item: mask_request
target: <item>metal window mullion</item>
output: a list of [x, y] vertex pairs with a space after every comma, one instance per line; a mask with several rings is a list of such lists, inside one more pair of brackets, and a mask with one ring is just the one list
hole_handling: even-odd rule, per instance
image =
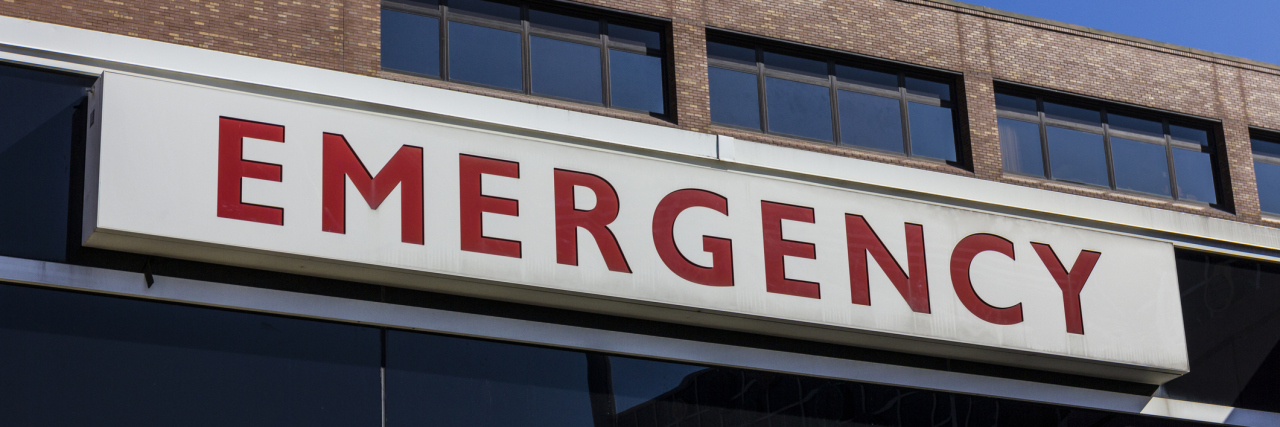
[[521, 20], [520, 24], [522, 44], [522, 57], [523, 93], [528, 94], [532, 94], [531, 49], [529, 14], [528, 4], [521, 4], [520, 8]]
[[757, 78], [759, 98], [760, 121], [761, 131], [767, 133], [769, 132], [768, 119], [767, 99], [765, 73], [762, 48], [758, 46], [756, 49], [756, 58]]
[[1103, 121], [1102, 126], [1104, 141], [1105, 158], [1108, 174], [1109, 187], [1114, 190], [1117, 189], [1114, 167], [1114, 162], [1111, 147], [1109, 131], [1109, 119], [1106, 108], [1102, 107], [1100, 110], [1102, 115]]
[[449, 33], [448, 6], [441, 5], [441, 9], [440, 18], [441, 22], [440, 29], [440, 69], [441, 80], [450, 81], [449, 70]]
[[908, 102], [906, 98], [905, 79], [905, 74], [902, 72], [898, 72], [898, 95], [900, 106], [900, 115], [902, 124], [903, 138], [903, 154], [907, 156], [912, 156], [911, 143], [910, 120], [908, 112]]
[[1049, 179], [1053, 179], [1047, 133], [1046, 116], [1044, 112], [1044, 102], [1042, 97], [1036, 97], [1037, 107], [1037, 116], [1039, 125], [1044, 176]]
[[605, 19], [601, 18], [599, 21], [599, 36], [601, 51], [602, 102], [607, 107], [612, 107], [611, 90], [611, 80], [609, 46], [608, 27]]
[[839, 115], [838, 94], [835, 83], [836, 81], [833, 61], [828, 61], [828, 72], [831, 114], [833, 135], [833, 143], [839, 145], [842, 140], [841, 127]]
[[1162, 122], [1162, 127], [1164, 131], [1167, 167], [1171, 186], [1170, 191], [1171, 196], [1176, 199], [1181, 199], [1181, 197], [1177, 182], [1176, 169], [1175, 163], [1173, 157], [1173, 148], [1171, 143], [1170, 126], [1166, 118]]

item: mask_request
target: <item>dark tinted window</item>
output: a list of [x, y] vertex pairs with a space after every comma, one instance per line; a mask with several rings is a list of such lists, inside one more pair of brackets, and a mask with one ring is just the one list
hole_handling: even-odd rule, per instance
[[610, 42], [634, 44], [641, 45], [648, 49], [661, 49], [661, 39], [660, 35], [657, 31], [647, 30], [621, 25], [613, 24], [609, 24], [608, 27]]
[[1275, 134], [1260, 134], [1251, 138], [1256, 184], [1262, 211], [1271, 214], [1280, 215], [1280, 138]]
[[1051, 172], [1054, 179], [1064, 180], [1109, 187], [1108, 171], [1106, 161], [1106, 152], [1102, 135], [1052, 126], [1047, 126], [1047, 132]]
[[7, 285], [0, 285], [0, 379], [0, 424], [15, 426], [78, 426], [101, 425], [138, 426], [379, 426], [381, 421], [380, 330], [372, 328]]
[[448, 0], [448, 5], [450, 9], [451, 13], [458, 13], [463, 15], [487, 18], [492, 19], [510, 22], [518, 22], [520, 19], [520, 7], [516, 5], [485, 0]]
[[599, 21], [580, 17], [545, 11], [534, 9], [529, 10], [529, 22], [534, 28], [556, 30], [564, 33], [588, 37], [597, 37], [600, 30], [599, 25]]
[[1163, 389], [1170, 398], [1275, 412], [1280, 412], [1280, 345], [1280, 265], [1211, 254], [1180, 250], [1176, 254], [1179, 284], [1181, 289], [1183, 317], [1191, 372], [1164, 385]]
[[54, 261], [64, 261], [66, 252], [73, 147], [82, 142], [85, 117], [84, 104], [88, 87], [93, 84], [93, 79], [12, 66], [0, 65], [0, 199], [6, 201], [0, 211], [0, 255]]
[[903, 140], [902, 111], [899, 99], [848, 91], [838, 91], [842, 144], [858, 146], [901, 153], [904, 151]]
[[714, 67], [709, 67], [709, 78], [712, 121], [725, 124], [760, 129], [759, 95], [757, 75], [728, 70]]
[[661, 58], [616, 50], [609, 50], [609, 56], [612, 104], [616, 106], [664, 114], [665, 110], [663, 99], [662, 62]]
[[[1214, 150], [1206, 122], [1201, 128], [1185, 118], [1164, 116], [1154, 111], [1139, 111], [1127, 106], [1107, 107], [1091, 107], [1083, 100], [1076, 106], [1059, 95], [1039, 96], [1022, 89], [1006, 88], [1010, 93], [998, 91], [996, 95], [997, 113], [1000, 118], [1000, 136], [1005, 171], [1102, 186], [1109, 188], [1214, 205], [1218, 203], [1218, 175], [1214, 167]], [[1036, 165], [1033, 126], [1046, 128], [1044, 144], [1048, 146], [1048, 164]], [[1018, 124], [1016, 120], [1031, 124]]]
[[1041, 137], [1040, 129], [1038, 124], [1002, 117], [998, 119], [999, 137], [1001, 141], [1002, 160], [1004, 165], [1004, 170], [1017, 173], [1044, 176]]
[[768, 103], [769, 131], [825, 140], [832, 140], [830, 91], [827, 87], [770, 77], [766, 79], [766, 94]]
[[383, 9], [382, 16], [382, 28], [383, 40], [381, 53], [383, 67], [398, 70], [434, 76], [439, 76], [440, 66], [439, 21], [435, 18]]
[[602, 103], [600, 47], [534, 36], [530, 40], [530, 52], [533, 93], [548, 95], [595, 103]]
[[[827, 141], [850, 147], [862, 147], [954, 163], [959, 160], [953, 87], [946, 77], [923, 71], [895, 70], [896, 66], [848, 57], [841, 57], [817, 50], [807, 50], [802, 46], [783, 47], [770, 43], [753, 44], [743, 39], [713, 36], [707, 45], [711, 92], [712, 119], [714, 123], [761, 129], [768, 133]], [[753, 79], [765, 81], [764, 93], [759, 96], [751, 87]], [[764, 109], [764, 124], [755, 109]], [[746, 103], [757, 101], [755, 107]]]
[[449, 39], [450, 54], [449, 69], [451, 79], [521, 91], [523, 87], [521, 64], [521, 38], [519, 33], [451, 21]]

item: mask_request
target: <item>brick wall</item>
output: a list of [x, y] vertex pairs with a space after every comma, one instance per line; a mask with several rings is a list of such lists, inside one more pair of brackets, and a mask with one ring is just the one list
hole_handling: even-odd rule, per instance
[[[1280, 68], [1201, 52], [1007, 14], [992, 13], [943, 0], [583, 0], [579, 2], [671, 20], [674, 52], [676, 124], [643, 115], [379, 71], [379, 0], [0, 0], [0, 14], [76, 27], [483, 94], [697, 131], [725, 134], [744, 139], [1027, 186], [1254, 223], [1280, 226], [1260, 214], [1248, 137], [1249, 126], [1280, 130]], [[718, 127], [710, 123], [704, 31], [709, 27], [729, 30], [964, 73], [965, 121], [973, 159], [972, 171], [942, 164]], [[1003, 175], [993, 94], [993, 81], [1004, 80], [1218, 120], [1223, 123], [1224, 161], [1234, 212], [1030, 178]]]

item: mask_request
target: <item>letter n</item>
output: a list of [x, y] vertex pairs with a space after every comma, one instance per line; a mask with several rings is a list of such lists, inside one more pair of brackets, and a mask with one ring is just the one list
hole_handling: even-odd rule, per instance
[[904, 270], [887, 248], [883, 242], [862, 216], [850, 214], [845, 215], [852, 298], [853, 304], [870, 305], [868, 260], [867, 253], [871, 255], [913, 311], [920, 313], [930, 313], [930, 305], [922, 225], [908, 223], [904, 224], [906, 241], [908, 272]]

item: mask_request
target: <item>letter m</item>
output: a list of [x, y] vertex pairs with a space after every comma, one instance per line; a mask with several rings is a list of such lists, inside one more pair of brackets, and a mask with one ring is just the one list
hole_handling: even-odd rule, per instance
[[420, 147], [402, 146], [398, 151], [376, 176], [371, 174], [356, 155], [343, 135], [324, 133], [323, 138], [322, 206], [323, 210], [322, 230], [345, 235], [346, 189], [347, 177], [363, 197], [371, 209], [376, 210], [397, 186], [401, 186], [401, 217], [402, 242], [424, 245], [423, 151]]

